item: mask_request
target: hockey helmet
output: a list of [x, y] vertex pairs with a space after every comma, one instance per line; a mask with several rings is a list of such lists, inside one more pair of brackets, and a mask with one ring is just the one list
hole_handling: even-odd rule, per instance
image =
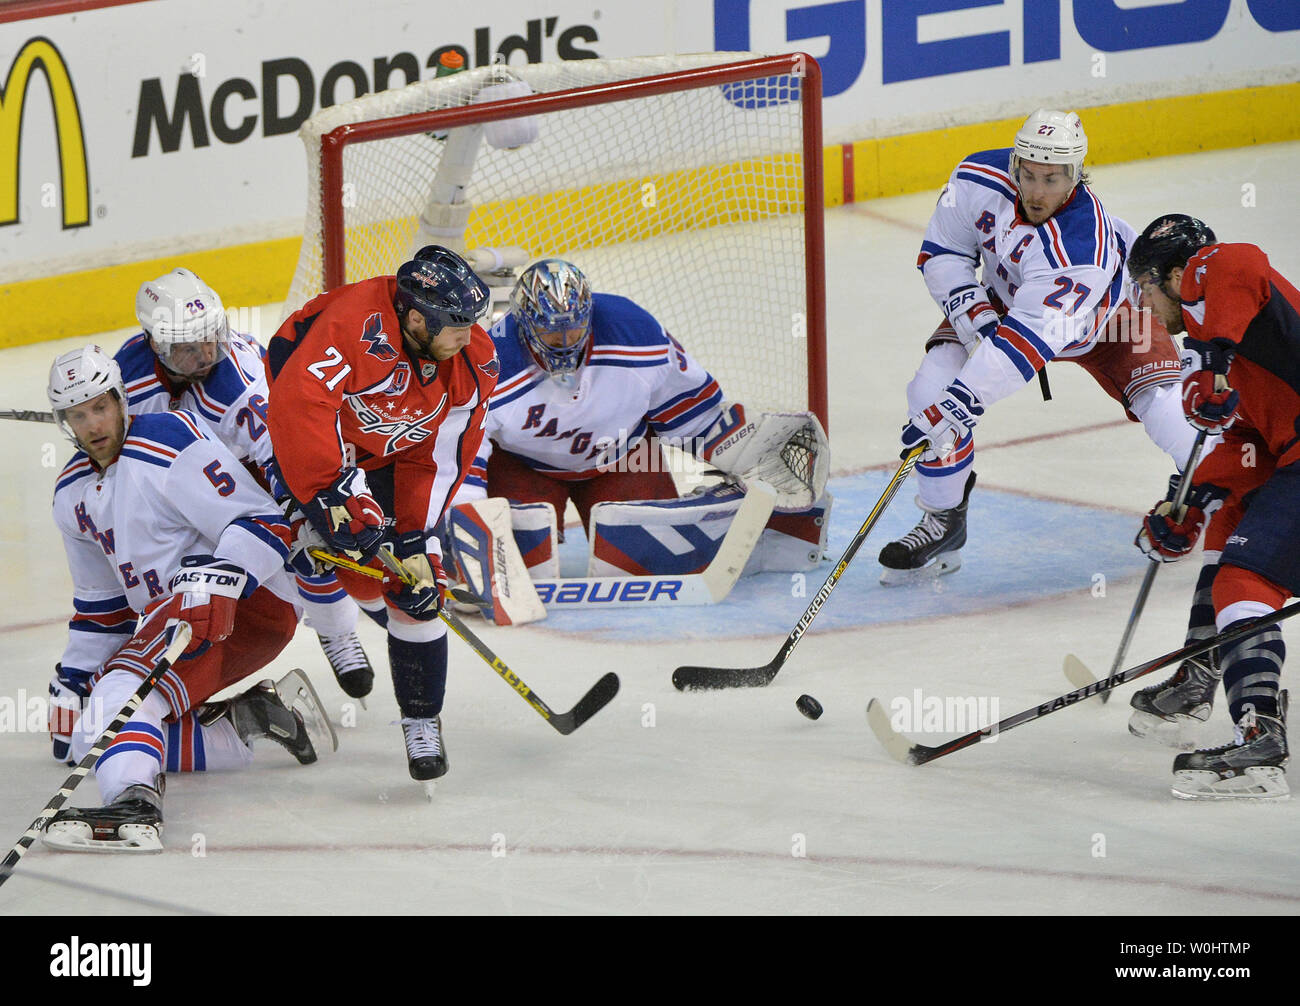
[[[554, 376], [573, 374], [583, 362], [590, 338], [590, 325], [593, 308], [592, 293], [587, 278], [577, 266], [562, 259], [544, 259], [528, 267], [517, 280], [511, 298], [511, 310], [517, 324], [521, 340], [542, 368]], [[571, 344], [559, 347], [548, 345], [541, 337], [547, 334], [580, 330], [582, 334]]]
[[1138, 284], [1147, 281], [1163, 287], [1172, 269], [1184, 266], [1200, 248], [1216, 243], [1215, 234], [1205, 223], [1189, 215], [1173, 213], [1164, 215], [1151, 222], [1136, 240], [1129, 252], [1127, 266], [1130, 275]]
[[459, 328], [467, 327], [480, 321], [490, 309], [491, 299], [488, 288], [461, 256], [441, 246], [431, 245], [421, 249], [396, 271], [397, 291], [394, 297], [394, 306], [400, 320], [404, 323], [409, 310], [414, 309], [423, 317], [430, 337], [434, 337], [445, 327]]
[[1021, 161], [1070, 166], [1070, 178], [1077, 184], [1082, 176], [1083, 164], [1087, 154], [1088, 142], [1080, 118], [1074, 113], [1040, 108], [1029, 116], [1016, 134], [1008, 170], [1014, 183], [1018, 178], [1018, 171]]
[[47, 388], [47, 393], [56, 421], [66, 436], [75, 444], [80, 445], [65, 417], [66, 410], [90, 401], [107, 392], [112, 392], [121, 404], [125, 423], [127, 395], [120, 369], [116, 361], [96, 345], [89, 345], [79, 349], [70, 351], [57, 357], [50, 370]]
[[180, 377], [197, 377], [207, 373], [221, 358], [229, 341], [229, 329], [225, 308], [216, 292], [189, 269], [177, 268], [162, 276], [142, 284], [136, 296], [136, 315], [164, 367]]

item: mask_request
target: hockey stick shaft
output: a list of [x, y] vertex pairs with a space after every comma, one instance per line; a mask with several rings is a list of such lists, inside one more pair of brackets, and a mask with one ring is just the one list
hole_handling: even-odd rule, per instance
[[765, 686], [770, 683], [790, 656], [863, 543], [892, 501], [897, 492], [929, 445], [923, 441], [904, 455], [902, 462], [879, 499], [867, 516], [825, 582], [815, 595], [771, 662], [762, 668], [742, 669], [692, 667], [680, 667], [674, 672], [673, 683], [679, 689]]
[[[1113, 676], [1118, 672], [1126, 655], [1138, 622], [1142, 614], [1157, 573], [1162, 563], [1153, 559], [1145, 574], [1108, 675]], [[1182, 477], [1172, 505], [1173, 514], [1177, 517], [1184, 506], [1192, 484], [1192, 478], [1197, 467], [1207, 434], [1203, 430], [1198, 432], [1183, 471]], [[1108, 701], [1111, 693], [1108, 689], [1100, 695], [1103, 703]]]
[[1300, 613], [1300, 602], [1295, 602], [1268, 615], [1256, 618], [1204, 640], [1193, 643], [1144, 663], [1097, 681], [1004, 719], [994, 726], [975, 731], [941, 745], [933, 747], [917, 744], [910, 745], [905, 759], [909, 764], [920, 765], [973, 745], [983, 740], [1070, 706], [1099, 693], [1200, 654], [1213, 648], [1230, 643]]
[[176, 626], [171, 642], [141, 684], [33, 822], [0, 864], [0, 886], [12, 875], [13, 869], [35, 841], [42, 830], [67, 801], [75, 790], [154, 688], [158, 681], [181, 655], [190, 642], [192, 631], [188, 623], [179, 622]]
[[[568, 713], [557, 713], [474, 633], [453, 613], [443, 608], [437, 613], [447, 626], [472, 649], [499, 676], [544, 719], [562, 734], [569, 734], [613, 698], [619, 687], [618, 676], [611, 672], [602, 677]], [[308, 553], [314, 558], [375, 578], [383, 578], [383, 572], [318, 548], [311, 548]], [[382, 563], [410, 585], [415, 581], [409, 572], [386, 548], [380, 548], [377, 555]]]
[[54, 413], [38, 410], [0, 410], [0, 419], [5, 419], [30, 422], [55, 423]]

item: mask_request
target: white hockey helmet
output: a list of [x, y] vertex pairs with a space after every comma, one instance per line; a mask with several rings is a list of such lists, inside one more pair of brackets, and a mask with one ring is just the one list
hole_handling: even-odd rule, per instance
[[70, 351], [57, 357], [51, 367], [47, 388], [47, 395], [58, 424], [68, 438], [77, 444], [77, 439], [65, 417], [66, 410], [89, 401], [107, 392], [113, 392], [123, 407], [123, 416], [125, 422], [127, 395], [120, 369], [116, 361], [96, 345], [90, 345]]
[[1019, 165], [1023, 159], [1037, 163], [1068, 165], [1071, 170], [1071, 178], [1076, 183], [1080, 180], [1088, 146], [1087, 138], [1080, 119], [1074, 112], [1040, 109], [1030, 115], [1016, 133], [1009, 168], [1013, 182], [1017, 181]]
[[[177, 268], [162, 276], [142, 284], [136, 296], [136, 316], [150, 338], [154, 351], [167, 369], [183, 377], [208, 369], [219, 360], [229, 340], [228, 320], [221, 299], [208, 285], [189, 269]], [[213, 343], [214, 349], [200, 352], [195, 344]], [[179, 346], [190, 346], [188, 350], [176, 351]]]

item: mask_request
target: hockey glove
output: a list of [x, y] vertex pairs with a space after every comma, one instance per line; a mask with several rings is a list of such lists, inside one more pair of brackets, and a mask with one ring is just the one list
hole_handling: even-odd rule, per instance
[[1227, 375], [1235, 350], [1213, 341], [1205, 342], [1188, 338], [1184, 340], [1183, 408], [1190, 425], [1211, 435], [1221, 434], [1235, 423], [1240, 399], [1239, 393], [1228, 384]]
[[929, 441], [933, 451], [926, 454], [928, 460], [931, 454], [941, 458], [951, 452], [953, 446], [972, 431], [984, 409], [977, 396], [958, 379], [945, 389], [938, 401], [911, 418], [902, 430], [901, 441], [905, 454], [923, 441]]
[[1176, 473], [1170, 477], [1166, 499], [1156, 504], [1146, 517], [1135, 539], [1135, 545], [1153, 561], [1174, 562], [1186, 556], [1195, 547], [1208, 516], [1217, 510], [1228, 492], [1208, 483], [1193, 485], [1180, 512], [1174, 513], [1172, 500], [1176, 497], [1181, 477]]
[[416, 530], [399, 535], [393, 540], [393, 555], [414, 578], [416, 583], [407, 584], [396, 574], [385, 568], [384, 589], [388, 602], [416, 619], [423, 621], [435, 618], [441, 609], [448, 579], [435, 548], [436, 534]]
[[65, 668], [61, 664], [56, 664], [56, 672], [49, 685], [49, 702], [48, 723], [53, 756], [56, 760], [71, 765], [70, 753], [71, 735], [91, 690], [90, 678], [92, 672]]
[[302, 507], [307, 518], [332, 549], [359, 552], [363, 560], [373, 556], [384, 537], [387, 525], [384, 513], [377, 502], [370, 494], [364, 472], [360, 469], [350, 469], [339, 476], [332, 485]]
[[171, 591], [181, 599], [175, 617], [190, 624], [193, 634], [184, 656], [193, 657], [205, 652], [211, 644], [225, 639], [233, 630], [238, 600], [252, 593], [257, 587], [257, 581], [235, 563], [208, 555], [194, 555], [183, 558], [181, 570], [170, 581]]
[[943, 310], [964, 348], [972, 352], [981, 338], [987, 338], [995, 333], [1000, 323], [1000, 317], [992, 306], [984, 287], [973, 285], [953, 290], [943, 305]]

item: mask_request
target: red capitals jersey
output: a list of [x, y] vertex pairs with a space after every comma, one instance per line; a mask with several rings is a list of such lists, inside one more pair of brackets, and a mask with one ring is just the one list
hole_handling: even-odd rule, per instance
[[[1247, 438], [1262, 441], [1278, 468], [1300, 460], [1300, 292], [1271, 266], [1263, 250], [1251, 244], [1215, 244], [1202, 249], [1186, 265], [1180, 290], [1189, 349], [1197, 342], [1212, 343], [1235, 352], [1226, 379], [1240, 394], [1238, 417], [1230, 431], [1234, 439]], [[1240, 468], [1241, 456], [1225, 450], [1214, 450], [1212, 457], [1217, 463]], [[1198, 471], [1197, 481], [1214, 480], [1210, 470]]]
[[269, 343], [266, 360], [270, 397], [267, 423], [276, 459], [290, 491], [300, 500], [309, 500], [328, 487], [345, 467], [345, 444], [355, 448], [355, 465], [369, 471], [393, 464], [398, 531], [435, 526], [472, 463], [482, 440], [484, 417], [500, 370], [493, 343], [481, 326], [474, 325], [469, 346], [449, 360], [436, 363], [413, 356], [406, 348], [394, 307], [395, 277], [379, 277], [338, 288], [316, 297], [284, 322]]

